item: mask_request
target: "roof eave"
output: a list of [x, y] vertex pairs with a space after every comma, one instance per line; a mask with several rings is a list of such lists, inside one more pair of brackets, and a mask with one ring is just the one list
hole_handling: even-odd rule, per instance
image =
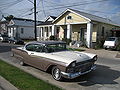
[[78, 15], [88, 20], [88, 21], [92, 21], [90, 19], [79, 14], [75, 12], [70, 9], [67, 9], [63, 12], [54, 20], [51, 22], [54, 23], [56, 21], [64, 14], [68, 11], [69, 11]]

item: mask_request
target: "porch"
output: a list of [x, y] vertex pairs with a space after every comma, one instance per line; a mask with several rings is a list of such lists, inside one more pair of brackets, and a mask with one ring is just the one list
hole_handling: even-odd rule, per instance
[[56, 31], [55, 35], [61, 40], [65, 39], [63, 38], [69, 39], [73, 41], [80, 41], [84, 43], [88, 48], [91, 48], [92, 46], [92, 42], [96, 42], [97, 36], [97, 24], [95, 24], [88, 22], [90, 23], [83, 23], [77, 24], [73, 24], [59, 25], [53, 25], [58, 28], [56, 29], [58, 30], [54, 30]]

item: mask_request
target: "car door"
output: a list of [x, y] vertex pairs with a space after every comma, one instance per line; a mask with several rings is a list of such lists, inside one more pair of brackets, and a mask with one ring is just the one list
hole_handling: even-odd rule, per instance
[[45, 59], [41, 56], [44, 56], [45, 53], [44, 52], [42, 49], [43, 49], [43, 46], [38, 44], [31, 44], [26, 46], [26, 50], [25, 50], [27, 54], [28, 55], [24, 54], [24, 56], [26, 63], [30, 64], [30, 65], [40, 69], [45, 70], [46, 64], [44, 64], [45, 62], [44, 61]]
[[34, 53], [35, 52], [34, 45], [35, 44], [28, 44], [24, 49], [22, 52], [22, 57], [24, 58], [24, 62], [30, 65], [35, 66], [35, 62], [33, 62], [33, 58], [31, 57]]

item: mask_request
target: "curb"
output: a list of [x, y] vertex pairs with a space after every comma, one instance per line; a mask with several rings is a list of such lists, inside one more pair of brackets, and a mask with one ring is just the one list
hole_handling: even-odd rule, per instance
[[0, 75], [0, 90], [19, 90], [17, 88], [8, 81], [2, 77]]

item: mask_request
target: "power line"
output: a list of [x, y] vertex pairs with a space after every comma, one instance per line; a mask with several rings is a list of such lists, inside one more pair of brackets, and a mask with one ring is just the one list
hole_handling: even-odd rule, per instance
[[[53, 8], [49, 9], [46, 10], [52, 10], [64, 8], [73, 7], [81, 5], [91, 4], [99, 2], [107, 1], [109, 0], [98, 0], [100, 1], [89, 2], [83, 3], [79, 3], [71, 5], [69, 5], [58, 7]], [[41, 12], [43, 10], [40, 10], [36, 12]]]
[[30, 0], [27, 0], [31, 3], [33, 4], [35, 3]]
[[[53, 10], [64, 8], [73, 7], [81, 5], [90, 4], [97, 3], [98, 2], [109, 1], [107, 0], [101, 0], [97, 1], [90, 2], [82, 3], [75, 3], [72, 5], [65, 5], [60, 7], [50, 8], [52, 9], [47, 9], [48, 11]], [[85, 10], [88, 11], [97, 12], [102, 13], [106, 13], [107, 14], [111, 12], [105, 12], [94, 10]], [[32, 15], [34, 12], [30, 13], [25, 15], [25, 16]], [[44, 11], [43, 10], [39, 10], [38, 12], [37, 10], [37, 13], [40, 12]], [[84, 10], [86, 9], [82, 9], [80, 10]], [[116, 13], [112, 13], [110, 14], [114, 14]], [[51, 7], [50, 5], [49, 7]], [[53, 6], [52, 5], [52, 7], [53, 7]]]
[[45, 18], [46, 16], [46, 12], [45, 11], [44, 4], [43, 0], [41, 0], [42, 4], [43, 11]]
[[3, 3], [0, 4], [1, 7], [4, 6], [11, 4], [17, 1], [21, 1], [22, 0], [18, 0], [14, 1], [5, 3], [1, 4]]
[[[91, 4], [100, 2], [109, 1], [107, 0], [96, 0], [98, 1], [86, 2], [85, 3], [81, 2], [69, 3], [68, 5], [60, 4], [59, 5], [56, 3], [58, 7], [56, 8], [61, 8], [66, 7], [64, 8], [68, 7], [79, 6], [80, 5]], [[45, 6], [48, 7], [56, 7], [52, 5], [53, 6]], [[50, 2], [48, 1], [44, 0], [46, 1], [44, 2]], [[70, 6], [70, 4], [71, 4], [71, 5]]]
[[1, 4], [1, 8], [0, 6], [1, 10], [9, 9], [8, 8], [13, 6], [14, 5], [19, 3], [23, 1], [24, 0], [16, 0], [16, 1], [9, 3], [7, 4], [9, 5], [5, 4], [7, 5], [3, 4], [6, 6], [2, 6]]

